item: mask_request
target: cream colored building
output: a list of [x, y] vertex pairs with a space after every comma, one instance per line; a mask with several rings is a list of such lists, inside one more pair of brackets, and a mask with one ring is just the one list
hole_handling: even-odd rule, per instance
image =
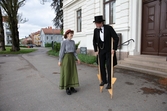
[[129, 55], [140, 55], [144, 54], [149, 55], [167, 55], [167, 18], [167, 13], [166, 15], [167, 9], [167, 0], [63, 0], [64, 22], [64, 30], [71, 29], [75, 31], [74, 38], [75, 42], [81, 41], [79, 47], [87, 47], [88, 53], [92, 53], [93, 49], [92, 41], [93, 37], [93, 31], [95, 27], [94, 22], [94, 16], [100, 15], [104, 15], [105, 20], [105, 24], [111, 25], [115, 29], [117, 33], [121, 33], [122, 37], [121, 39], [121, 43], [125, 42], [132, 39], [136, 42], [131, 41], [128, 46], [122, 46], [121, 53], [121, 58], [127, 57]]

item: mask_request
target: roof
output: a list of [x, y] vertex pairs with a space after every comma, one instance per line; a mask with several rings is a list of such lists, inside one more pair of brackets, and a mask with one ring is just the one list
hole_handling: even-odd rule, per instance
[[44, 33], [47, 34], [61, 34], [61, 30], [59, 29], [52, 29], [52, 27], [47, 27], [49, 28], [42, 28], [41, 31], [42, 29]]
[[40, 31], [36, 31], [38, 32], [31, 33], [32, 36], [40, 34]]

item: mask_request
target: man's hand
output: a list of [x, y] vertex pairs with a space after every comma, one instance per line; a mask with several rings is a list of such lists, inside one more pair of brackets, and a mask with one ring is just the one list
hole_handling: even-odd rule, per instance
[[96, 57], [98, 54], [98, 50], [97, 52], [95, 52]]
[[111, 52], [112, 56], [114, 56], [115, 50], [112, 50]]
[[61, 66], [61, 62], [58, 62], [58, 65]]

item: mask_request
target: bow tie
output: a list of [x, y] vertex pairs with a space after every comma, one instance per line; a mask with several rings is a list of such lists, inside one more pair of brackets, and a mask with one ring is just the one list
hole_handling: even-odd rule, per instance
[[97, 29], [102, 32], [100, 33], [103, 33], [101, 28]]

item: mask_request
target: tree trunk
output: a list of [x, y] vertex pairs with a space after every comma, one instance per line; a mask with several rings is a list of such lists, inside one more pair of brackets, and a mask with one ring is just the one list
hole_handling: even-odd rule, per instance
[[5, 47], [4, 34], [3, 23], [3, 19], [1, 9], [0, 7], [0, 49], [1, 51], [5, 51], [6, 50]]
[[12, 36], [12, 47], [11, 51], [15, 52], [20, 50], [18, 39], [18, 36], [14, 36], [13, 38]]
[[11, 29], [12, 33], [12, 47], [11, 51], [14, 51], [15, 52], [20, 50], [19, 38], [19, 34], [17, 24], [17, 22], [13, 21], [13, 25], [11, 26], [14, 28]]

